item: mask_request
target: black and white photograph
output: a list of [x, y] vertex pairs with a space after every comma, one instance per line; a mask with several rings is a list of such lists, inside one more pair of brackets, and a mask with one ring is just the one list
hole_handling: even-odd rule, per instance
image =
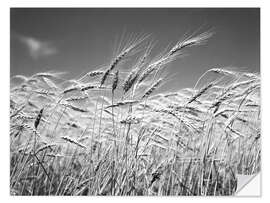
[[[9, 119], [9, 184], [10, 196], [179, 196], [181, 201], [181, 196], [237, 196], [257, 178], [260, 182], [261, 165], [261, 113], [260, 8], [187, 7], [163, 8], [59, 8], [27, 8], [13, 7], [9, 9], [10, 19], [10, 60]], [[252, 191], [243, 195], [261, 196], [259, 182]]]

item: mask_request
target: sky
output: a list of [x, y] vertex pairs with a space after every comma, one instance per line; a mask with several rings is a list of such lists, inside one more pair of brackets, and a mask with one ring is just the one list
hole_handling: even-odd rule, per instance
[[42, 72], [52, 70], [68, 72], [71, 78], [95, 69], [109, 62], [115, 55], [114, 51], [120, 41], [120, 36], [124, 34], [126, 39], [132, 35], [150, 34], [156, 44], [152, 54], [159, 54], [170, 45], [172, 46], [187, 33], [200, 33], [210, 29], [216, 33], [205, 45], [190, 48], [185, 52], [185, 56], [167, 66], [168, 74], [175, 77], [170, 83], [171, 89], [176, 89], [193, 86], [198, 78], [208, 69], [216, 67], [235, 67], [243, 71], [260, 72], [260, 8], [144, 8], [28, 8], [10, 8], [10, 76], [21, 74], [28, 76], [38, 72]]

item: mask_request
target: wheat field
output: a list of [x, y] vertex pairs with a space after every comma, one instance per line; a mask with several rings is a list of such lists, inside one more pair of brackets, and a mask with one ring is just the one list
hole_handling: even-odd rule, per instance
[[[154, 195], [177, 196], [234, 195], [237, 188], [237, 174], [254, 174], [260, 171], [261, 150], [260, 105], [260, 74], [223, 67], [212, 67], [194, 82], [194, 87], [180, 89], [174, 92], [160, 91], [160, 87], [165, 86], [167, 82], [175, 79], [168, 72], [168, 64], [181, 58], [192, 49], [210, 42], [213, 32], [206, 32], [193, 36], [185, 37], [155, 57], [151, 53], [154, 46], [149, 35], [142, 35], [131, 40], [118, 50], [110, 64], [72, 79], [66, 79], [66, 73], [58, 72], [47, 72], [37, 73], [31, 76], [16, 75], [11, 77], [10, 104], [10, 195], [92, 195], [143, 196]], [[128, 63], [131, 57], [136, 63]], [[130, 69], [124, 69], [123, 63]]]

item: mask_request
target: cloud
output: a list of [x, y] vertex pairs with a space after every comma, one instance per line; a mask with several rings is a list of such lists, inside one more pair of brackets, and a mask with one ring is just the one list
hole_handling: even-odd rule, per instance
[[20, 42], [24, 44], [27, 48], [30, 55], [33, 59], [37, 59], [39, 58], [48, 56], [56, 54], [58, 52], [56, 48], [51, 43], [43, 41], [36, 39], [37, 38], [23, 36], [19, 36], [19, 38]]

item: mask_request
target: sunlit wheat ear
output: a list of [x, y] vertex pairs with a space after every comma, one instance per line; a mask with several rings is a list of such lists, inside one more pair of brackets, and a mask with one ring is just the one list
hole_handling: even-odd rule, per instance
[[121, 124], [139, 124], [142, 119], [140, 118], [138, 118], [134, 116], [129, 116], [125, 119], [120, 121]]
[[88, 99], [88, 96], [86, 95], [82, 95], [84, 96], [79, 96], [75, 97], [77, 96], [67, 98], [65, 99], [67, 102], [71, 102], [82, 101]]
[[43, 72], [45, 73], [38, 73], [33, 75], [32, 77], [36, 77], [47, 78], [58, 78], [56, 79], [62, 78], [60, 77], [66, 73], [64, 72], [56, 72], [52, 73], [48, 72]]
[[102, 79], [101, 80], [100, 86], [102, 86], [105, 82], [108, 76], [113, 69], [115, 69], [116, 66], [126, 57], [133, 51], [136, 46], [137, 46], [149, 36], [145, 36], [147, 37], [143, 37], [139, 39], [133, 43], [128, 47], [126, 48], [116, 57], [108, 68], [103, 75]]
[[214, 68], [210, 69], [203, 73], [196, 82], [195, 86], [194, 87], [195, 90], [197, 87], [197, 86], [202, 79], [204, 77], [209, 73], [211, 72], [219, 74], [225, 76], [238, 77], [242, 74], [241, 73], [234, 71], [229, 70], [224, 68]]
[[39, 148], [38, 150], [37, 148], [36, 154], [38, 154], [38, 153], [43, 151], [47, 149], [51, 149], [52, 151], [52, 147], [58, 146], [55, 144], [47, 144], [45, 145], [44, 146]]
[[225, 88], [221, 94], [219, 95], [218, 99], [222, 99], [221, 100], [225, 99], [225, 97], [227, 97], [235, 92], [232, 91], [239, 89], [237, 88], [241, 89], [240, 88], [254, 83], [258, 81], [257, 79], [252, 79], [250, 80], [243, 81], [235, 83], [234, 83]]
[[34, 126], [36, 130], [40, 122], [43, 112], [44, 108], [42, 108], [39, 113], [35, 121]]
[[135, 104], [139, 102], [138, 100], [125, 100], [123, 101], [122, 101], [112, 105], [106, 106], [105, 109], [115, 107], [120, 107], [128, 105]]
[[256, 83], [248, 87], [241, 92], [235, 95], [235, 99], [242, 98], [240, 97], [245, 97], [252, 93], [254, 91], [260, 89], [261, 84], [259, 83], [261, 82], [257, 83]]
[[84, 109], [73, 105], [67, 102], [62, 102], [61, 104], [64, 106], [69, 108], [75, 111], [83, 113], [90, 112], [86, 109]]
[[134, 68], [134, 69], [130, 71], [130, 72], [126, 78], [124, 82], [123, 87], [124, 93], [128, 92], [132, 86], [133, 86], [139, 75], [139, 68]]
[[112, 87], [112, 92], [113, 94], [116, 89], [118, 85], [119, 79], [119, 72], [118, 69], [115, 73], [113, 80]]
[[[147, 56], [148, 58], [152, 48], [150, 44], [146, 51], [144, 55], [139, 59], [138, 64], [136, 64], [136, 68], [132, 69], [132, 70], [124, 82], [123, 88], [124, 92], [124, 93], [128, 92], [131, 87], [139, 80], [142, 70], [143, 70], [147, 60]], [[144, 78], [144, 75], [141, 81], [142, 82], [148, 74], [149, 73], [146, 73]]]
[[66, 136], [62, 136], [61, 138], [66, 141], [70, 143], [74, 144], [82, 148], [87, 149], [87, 147], [75, 140], [70, 137]]
[[224, 68], [213, 68], [211, 69], [210, 69], [206, 72], [213, 72], [219, 74], [221, 74], [229, 76], [235, 76], [239, 74], [237, 72], [228, 70]]
[[[144, 54], [140, 57], [135, 69], [132, 69], [132, 73], [130, 73], [126, 80], [127, 81], [131, 81], [126, 83], [128, 84], [133, 84], [137, 79], [138, 79], [140, 74], [141, 74], [141, 72], [146, 64], [150, 54], [154, 46], [155, 45], [151, 42], [150, 42]], [[132, 76], [133, 74], [133, 78]], [[131, 86], [133, 85], [129, 85]]]
[[38, 117], [29, 115], [23, 113], [19, 113], [16, 117], [15, 115], [15, 119], [20, 120], [25, 120], [23, 121], [35, 119]]
[[209, 84], [196, 93], [187, 103], [188, 104], [192, 103], [193, 102], [198, 98], [205, 93], [206, 93], [206, 91], [214, 86], [214, 83], [209, 83]]
[[227, 89], [231, 91], [241, 87], [249, 85], [253, 83], [258, 82], [257, 78], [255, 79], [249, 80], [236, 83], [233, 84], [228, 87]]
[[68, 94], [67, 93], [75, 91], [80, 90], [80, 88], [77, 84], [77, 86], [72, 86], [65, 89], [64, 90], [62, 93], [64, 94]]
[[153, 107], [155, 108], [151, 108], [151, 110], [158, 113], [162, 113], [166, 114], [171, 115], [179, 120], [181, 119], [176, 115], [177, 114], [173, 111], [165, 108], [157, 108]]
[[91, 83], [83, 85], [80, 86], [80, 91], [84, 92], [85, 91], [92, 89], [104, 89], [107, 87], [102, 87], [95, 85], [94, 85]]
[[153, 62], [150, 64], [148, 66], [143, 72], [138, 79], [138, 84], [142, 83], [146, 78], [156, 71], [158, 71], [161, 67], [166, 65], [166, 64], [171, 62], [177, 59], [176, 57], [165, 57], [163, 58], [162, 58], [154, 62]]
[[98, 71], [93, 71], [89, 72], [84, 75], [79, 79], [78, 80], [80, 81], [87, 77], [94, 78], [98, 76], [100, 76], [104, 74], [104, 71], [100, 71], [96, 70]]
[[191, 99], [186, 103], [189, 104], [195, 101], [196, 101], [196, 99], [204, 94], [210, 89], [213, 87], [215, 87], [218, 83], [222, 81], [224, 77], [221, 77], [221, 78], [214, 80], [216, 81], [211, 82], [207, 85], [194, 94]]
[[209, 38], [213, 36], [214, 33], [212, 32], [204, 32], [204, 33], [197, 35], [199, 36], [188, 38], [183, 41], [178, 42], [174, 47], [170, 50], [168, 55], [170, 56], [175, 54], [181, 50], [185, 48], [193, 46], [200, 45], [206, 42]]
[[189, 113], [193, 115], [198, 116], [198, 114], [202, 113], [206, 113], [205, 112], [204, 110], [199, 107], [201, 106], [172, 106], [172, 110], [173, 108], [176, 112], [177, 111], [185, 113]]
[[150, 64], [141, 75], [138, 79], [138, 84], [141, 84], [145, 79], [146, 81], [147, 76], [148, 78], [149, 76], [160, 68], [160, 66], [151, 65]]
[[138, 80], [138, 84], [142, 83], [149, 75], [157, 69], [157, 67], [151, 66], [147, 68], [142, 74]]
[[219, 108], [220, 105], [227, 100], [231, 99], [234, 95], [233, 93], [231, 94], [227, 94], [223, 96], [218, 99], [216, 100], [218, 101], [216, 101], [212, 104], [210, 108], [215, 108], [213, 112], [215, 114]]
[[150, 96], [158, 87], [162, 82], [163, 78], [158, 79], [147, 91], [146, 91], [142, 97], [142, 99], [144, 99]]

